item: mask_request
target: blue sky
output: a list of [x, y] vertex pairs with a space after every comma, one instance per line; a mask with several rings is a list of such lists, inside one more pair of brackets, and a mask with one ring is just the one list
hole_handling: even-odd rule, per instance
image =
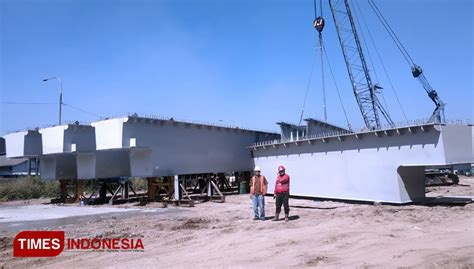
[[[319, 56], [316, 46], [316, 32], [312, 26], [313, 14], [312, 0], [277, 0], [273, 1], [229, 0], [152, 1], [72, 0], [0, 0], [1, 46], [0, 93], [0, 133], [57, 123], [57, 105], [11, 105], [4, 102], [57, 102], [58, 86], [56, 81], [42, 82], [43, 77], [60, 75], [63, 81], [65, 103], [102, 116], [111, 116], [132, 113], [167, 116], [178, 118], [229, 124], [262, 129], [277, 130], [276, 121], [298, 122], [311, 66], [314, 56]], [[423, 67], [425, 74], [432, 85], [447, 104], [446, 113], [448, 119], [473, 120], [473, 70], [474, 0], [441, 0], [399, 1], [375, 0], [416, 62]], [[411, 77], [411, 71], [364, 0], [357, 2], [373, 36], [408, 117], [412, 120], [429, 117], [434, 107], [417, 81]], [[363, 121], [352, 92], [327, 1], [323, 1], [326, 24], [323, 34], [327, 50], [350, 121], [353, 126], [363, 126]], [[320, 67], [316, 64], [305, 112], [306, 117], [323, 118]], [[379, 63], [373, 45], [367, 48], [372, 56], [379, 83], [385, 88], [384, 97], [393, 120], [398, 122], [404, 119]], [[325, 72], [329, 122], [345, 126], [346, 122], [329, 72]], [[94, 116], [64, 106], [63, 120], [70, 121], [78, 120], [88, 122], [98, 119]], [[367, 33], [365, 28], [359, 31]]]

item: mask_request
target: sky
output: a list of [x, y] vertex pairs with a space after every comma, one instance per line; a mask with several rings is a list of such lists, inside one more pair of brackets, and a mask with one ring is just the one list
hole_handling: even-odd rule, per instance
[[[93, 122], [100, 118], [129, 114], [152, 115], [277, 131], [276, 121], [284, 121], [298, 123], [309, 78], [311, 78], [304, 116], [323, 119], [322, 82], [316, 31], [312, 25], [314, 13], [312, 0], [136, 0], [0, 0], [0, 134], [58, 123], [58, 80], [43, 82], [44, 77], [61, 76], [64, 94], [63, 121]], [[474, 121], [473, 112], [474, 97], [473, 72], [474, 1], [468, 0], [374, 0], [416, 63], [422, 67], [426, 77], [446, 104], [446, 117], [451, 120]], [[395, 91], [409, 120], [428, 118], [435, 107], [419, 83], [411, 75], [411, 71], [365, 0], [352, 2], [356, 19], [360, 22], [359, 36], [365, 36], [364, 50], [373, 80], [383, 87], [381, 99], [395, 122], [406, 121], [395, 96]], [[362, 128], [363, 120], [354, 97], [328, 3], [323, 0], [323, 16], [326, 21], [323, 36], [329, 59], [350, 124]], [[327, 62], [324, 68], [328, 121], [341, 126], [347, 124]], [[375, 49], [379, 51], [395, 90], [391, 88]], [[310, 76], [311, 67], [316, 58], [314, 73]], [[370, 41], [369, 31], [375, 42], [375, 48]]]

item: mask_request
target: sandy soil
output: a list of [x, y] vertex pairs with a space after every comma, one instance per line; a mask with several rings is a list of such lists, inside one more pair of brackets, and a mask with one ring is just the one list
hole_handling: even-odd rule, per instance
[[[79, 220], [75, 223], [57, 227], [52, 224], [50, 228], [64, 230], [69, 238], [102, 236], [106, 237], [125, 236], [142, 238], [145, 246], [145, 252], [74, 252], [66, 250], [56, 258], [12, 258], [12, 244], [16, 232], [5, 232], [0, 238], [0, 267], [11, 268], [37, 267], [48, 268], [85, 267], [89, 268], [110, 267], [126, 268], [171, 267], [235, 267], [242, 268], [253, 267], [373, 267], [474, 268], [474, 203], [452, 206], [442, 204], [393, 206], [389, 205], [355, 204], [330, 201], [317, 201], [290, 199], [292, 217], [289, 222], [252, 221], [251, 202], [248, 195], [227, 196], [226, 203], [199, 203], [193, 208], [174, 208], [165, 214], [156, 214], [146, 211], [133, 214], [114, 215], [110, 217], [91, 216], [86, 220]], [[474, 196], [474, 177], [461, 179], [461, 185], [429, 188], [427, 195], [433, 197], [444, 195]], [[268, 196], [266, 202], [267, 217], [274, 216], [274, 201]], [[159, 204], [151, 203], [144, 208], [158, 208]], [[120, 207], [137, 208], [129, 204]]]

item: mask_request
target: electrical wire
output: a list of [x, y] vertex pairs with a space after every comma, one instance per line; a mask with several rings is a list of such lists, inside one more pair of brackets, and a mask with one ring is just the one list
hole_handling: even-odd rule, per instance
[[[60, 103], [48, 102], [20, 102], [6, 101], [2, 101], [1, 104], [12, 105], [57, 105]], [[104, 118], [104, 117], [99, 115], [82, 109], [63, 102], [62, 104], [65, 106], [84, 113], [100, 118]]]
[[60, 103], [46, 102], [14, 102], [7, 101], [3, 102], [0, 102], [1, 104], [14, 105], [57, 105]]
[[64, 106], [65, 104], [65, 106], [76, 110], [84, 113], [87, 114], [94, 116], [98, 118], [104, 118], [104, 117], [94, 113], [90, 112], [87, 111], [77, 107], [73, 106], [69, 104], [63, 103]]

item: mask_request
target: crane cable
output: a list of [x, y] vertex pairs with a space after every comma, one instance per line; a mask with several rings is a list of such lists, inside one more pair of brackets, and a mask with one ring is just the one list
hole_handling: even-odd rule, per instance
[[[401, 103], [397, 93], [383, 61], [370, 30], [361, 9], [359, 4], [356, 1], [356, 6], [358, 10], [358, 13], [361, 14], [362, 22], [364, 25], [367, 32], [372, 45], [373, 45], [375, 51], [378, 59], [381, 65], [388, 82], [398, 104], [401, 111], [406, 122], [408, 122], [408, 118], [407, 117], [404, 109]], [[378, 80], [377, 74], [376, 72], [375, 74]], [[383, 95], [381, 96], [385, 99]], [[369, 53], [369, 57], [371, 58], [370, 55]], [[374, 71], [375, 73], [375, 68]]]
[[435, 103], [436, 107], [434, 114], [440, 107], [444, 116], [444, 109], [445, 103], [442, 102], [438, 96], [436, 91], [432, 88], [425, 76], [420, 66], [416, 65], [411, 57], [385, 18], [382, 13], [373, 0], [368, 0], [369, 4], [388, 33], [405, 59], [408, 63], [412, 70], [413, 77], [417, 78], [428, 95], [431, 100]]
[[316, 0], [313, 0], [314, 14], [315, 16], [314, 18], [316, 21], [317, 17], [317, 9]]
[[301, 125], [301, 123], [303, 119], [304, 112], [307, 99], [308, 94], [310, 87], [312, 79], [314, 68], [316, 61], [316, 54], [314, 54], [313, 60], [309, 77], [307, 84], [305, 95], [302, 108], [298, 125]]
[[[367, 43], [363, 29], [360, 22], [358, 18], [360, 12], [360, 17], [363, 18], [363, 16], [361, 12], [356, 10], [352, 2], [350, 2], [353, 11], [356, 16], [354, 16], [354, 20], [360, 30], [361, 36], [363, 38], [361, 38], [366, 50], [366, 52], [369, 58], [369, 62], [371, 66], [371, 71], [373, 71], [375, 75], [375, 77], [377, 81], [374, 86], [377, 86], [377, 83], [380, 82], [374, 63], [369, 47]], [[384, 92], [380, 91], [381, 92], [375, 92], [378, 93], [382, 98], [382, 99], [384, 106], [387, 111], [388, 115], [390, 113], [386, 100]], [[376, 89], [379, 88], [381, 89], [383, 87], [376, 87]]]
[[313, 21], [313, 25], [318, 32], [319, 33], [318, 38], [318, 46], [320, 50], [321, 73], [322, 92], [323, 104], [324, 121], [327, 122], [326, 96], [325, 83], [324, 63], [323, 48], [323, 39], [322, 32], [324, 28], [325, 24], [323, 17], [323, 11], [322, 0], [320, 0], [320, 9], [319, 16], [318, 16], [316, 8], [316, 0], [314, 0], [313, 3], [315, 6], [315, 20]]
[[[424, 75], [421, 68], [417, 65], [416, 65], [408, 52], [400, 41], [388, 22], [385, 18], [382, 13], [373, 0], [368, 0], [369, 4], [373, 10], [384, 27], [387, 31], [401, 53], [412, 69], [413, 76], [419, 80], [425, 90], [429, 95], [431, 99], [433, 89]], [[432, 100], [436, 103], [440, 101]]]
[[321, 68], [321, 81], [322, 85], [323, 103], [324, 121], [327, 122], [327, 118], [326, 101], [325, 79], [324, 72], [324, 67], [323, 48], [323, 39], [321, 34], [320, 32], [319, 39], [320, 56]]
[[403, 56], [410, 66], [411, 67], [415, 65], [414, 61], [413, 60], [393, 30], [390, 25], [381, 12], [373, 0], [368, 0], [368, 2], [374, 12], [392, 39]]
[[[316, 1], [317, 0], [313, 0], [314, 12], [315, 17], [313, 18], [316, 20], [318, 16]], [[322, 4], [322, 0], [320, 0], [320, 11], [319, 16], [322, 17], [323, 17], [323, 11]]]
[[[312, 25], [318, 30], [319, 34], [318, 44], [320, 49], [321, 57], [320, 62], [321, 60], [322, 79], [323, 95], [324, 103], [325, 121], [327, 121], [326, 110], [326, 106], [324, 70], [324, 58], [325, 56], [331, 75], [332, 79], [334, 83], [340, 104], [349, 130], [352, 130], [346, 111], [340, 92], [339, 88], [337, 84], [336, 79], [325, 48], [322, 36], [322, 29], [324, 28], [324, 24], [322, 6], [322, 0], [320, 0], [320, 5], [321, 9], [319, 18], [318, 15], [316, 1], [317, 0], [313, 0], [314, 8], [315, 19]], [[314, 56], [309, 78], [308, 81], [302, 109], [298, 126], [301, 124], [303, 118], [306, 101], [309, 90], [316, 60], [316, 53]]]
[[322, 44], [323, 51], [326, 58], [326, 62], [327, 62], [331, 75], [335, 86], [337, 94], [338, 94], [338, 98], [340, 102], [343, 112], [348, 128], [351, 132], [351, 127], [346, 111], [344, 104], [342, 100], [339, 88], [337, 84], [333, 70], [331, 65], [329, 61], [329, 58], [326, 51], [324, 44]]
[[323, 11], [322, 0], [320, 0], [320, 17], [323, 17]]
[[[301, 112], [298, 124], [300, 126], [304, 116], [304, 112], [306, 104], [307, 98], [311, 84], [313, 74], [316, 61], [316, 55], [315, 53], [313, 60], [309, 77], [305, 93], [305, 95]], [[316, 22], [317, 22], [319, 18], [322, 18], [322, 0], [320, 0], [320, 5], [321, 9], [320, 14], [321, 14], [318, 18], [318, 12], [317, 7], [316, 0], [313, 0], [314, 13], [314, 17], [313, 26], [317, 27], [316, 26]], [[322, 21], [322, 25], [318, 25], [322, 28], [318, 29], [319, 33], [319, 43], [323, 42], [322, 41], [322, 37], [321, 33], [322, 29], [324, 26], [324, 21]], [[322, 55], [321, 57], [321, 62], [322, 60]], [[323, 83], [324, 86], [324, 81]], [[323, 79], [324, 80], [324, 76]]]
[[[322, 34], [322, 30], [324, 27], [323, 11], [322, 0], [320, 0], [320, 15], [319, 17], [322, 22], [321, 28], [316, 28], [319, 33], [319, 41], [321, 57], [321, 65], [323, 94], [325, 121], [327, 121], [326, 108], [325, 84], [324, 75], [324, 68], [323, 53], [325, 57], [327, 64], [329, 68], [334, 85], [335, 86], [339, 101], [343, 111], [344, 116], [346, 120], [347, 126], [349, 130], [352, 130], [346, 111], [335, 77], [332, 67], [329, 61], [329, 58], [327, 54], [326, 49], [324, 45]], [[316, 13], [315, 14], [315, 20], [318, 20]], [[314, 0], [314, 4], [316, 5], [315, 0]]]

